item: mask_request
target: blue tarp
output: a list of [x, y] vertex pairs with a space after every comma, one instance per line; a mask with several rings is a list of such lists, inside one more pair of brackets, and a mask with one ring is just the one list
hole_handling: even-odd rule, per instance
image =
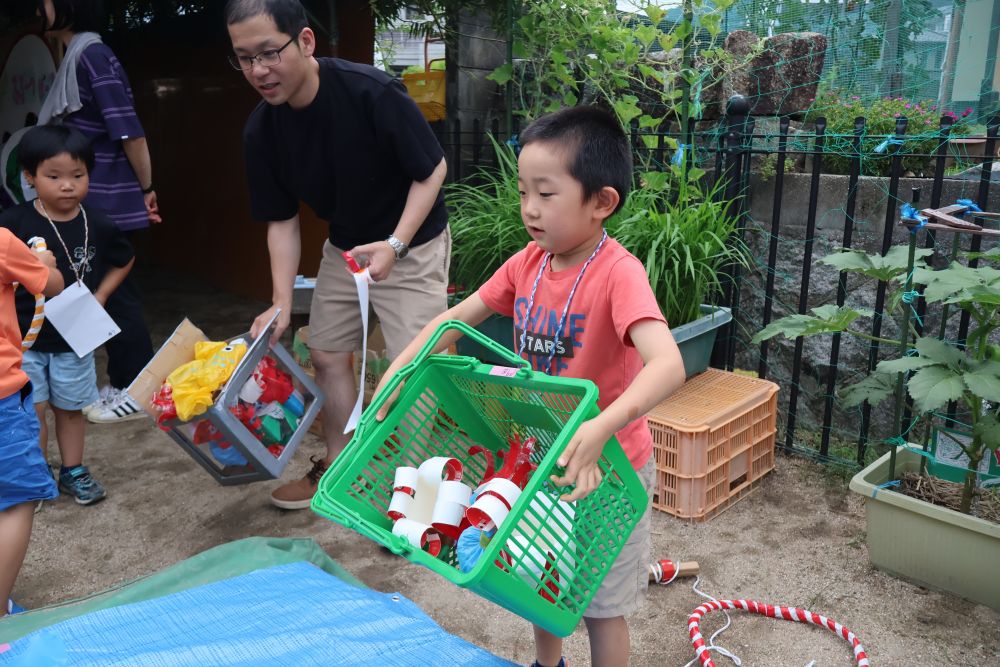
[[433, 664], [509, 667], [513, 664], [444, 631], [412, 602], [397, 594], [383, 594], [347, 583], [306, 562], [278, 565], [149, 600], [95, 611], [43, 628], [11, 643], [8, 651], [0, 654], [0, 667], [70, 666], [193, 667], [244, 665], [345, 666], [384, 665], [423, 667]]

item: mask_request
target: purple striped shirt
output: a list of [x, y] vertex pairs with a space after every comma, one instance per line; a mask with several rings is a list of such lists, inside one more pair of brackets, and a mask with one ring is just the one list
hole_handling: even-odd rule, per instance
[[65, 124], [79, 130], [91, 140], [95, 155], [95, 166], [90, 175], [90, 187], [85, 203], [89, 206], [103, 210], [123, 231], [149, 227], [149, 221], [139, 181], [126, 156], [122, 139], [144, 137], [144, 132], [134, 108], [133, 94], [125, 71], [109, 47], [101, 43], [90, 45], [83, 52], [77, 66], [77, 76], [83, 108], [64, 119]]

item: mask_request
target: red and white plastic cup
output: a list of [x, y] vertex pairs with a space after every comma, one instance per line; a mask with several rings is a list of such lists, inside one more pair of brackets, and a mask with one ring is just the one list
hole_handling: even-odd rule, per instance
[[412, 545], [427, 552], [431, 555], [437, 557], [440, 553], [442, 546], [440, 534], [430, 526], [408, 519], [404, 518], [395, 522], [392, 531], [394, 535], [403, 537]]

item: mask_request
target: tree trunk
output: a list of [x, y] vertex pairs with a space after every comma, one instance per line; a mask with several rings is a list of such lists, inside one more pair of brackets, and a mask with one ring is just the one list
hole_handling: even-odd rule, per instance
[[948, 37], [946, 54], [942, 68], [942, 74], [939, 95], [939, 104], [942, 108], [951, 103], [954, 84], [955, 72], [966, 3], [966, 0], [955, 0], [953, 10], [950, 28]]

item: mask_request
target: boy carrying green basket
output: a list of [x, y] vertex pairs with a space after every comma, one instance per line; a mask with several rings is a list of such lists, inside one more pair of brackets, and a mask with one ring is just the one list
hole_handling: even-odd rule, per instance
[[[651, 438], [644, 415], [683, 384], [685, 375], [680, 353], [650, 287], [643, 264], [604, 231], [604, 222], [621, 208], [631, 185], [633, 164], [628, 138], [614, 116], [592, 107], [575, 107], [544, 116], [530, 125], [520, 136], [519, 175], [522, 220], [533, 241], [511, 258], [476, 293], [431, 321], [389, 367], [376, 391], [376, 395], [402, 367], [412, 360], [443, 321], [459, 320], [475, 327], [494, 313], [514, 317], [516, 350], [537, 370], [553, 375], [591, 379], [599, 388], [601, 414], [580, 426], [557, 461], [566, 471], [551, 481], [560, 486], [576, 486], [562, 498], [568, 502], [587, 497], [602, 481], [598, 463], [605, 444], [616, 435], [649, 494], [655, 473]], [[597, 667], [627, 665], [631, 641], [625, 616], [639, 610], [647, 586], [650, 555], [650, 518], [647, 510], [584, 613], [591, 644], [591, 663]], [[536, 666], [562, 666], [562, 639], [536, 626]], [[434, 351], [441, 352], [462, 335], [452, 329], [441, 337]], [[395, 396], [384, 403], [376, 418], [383, 421]]]

